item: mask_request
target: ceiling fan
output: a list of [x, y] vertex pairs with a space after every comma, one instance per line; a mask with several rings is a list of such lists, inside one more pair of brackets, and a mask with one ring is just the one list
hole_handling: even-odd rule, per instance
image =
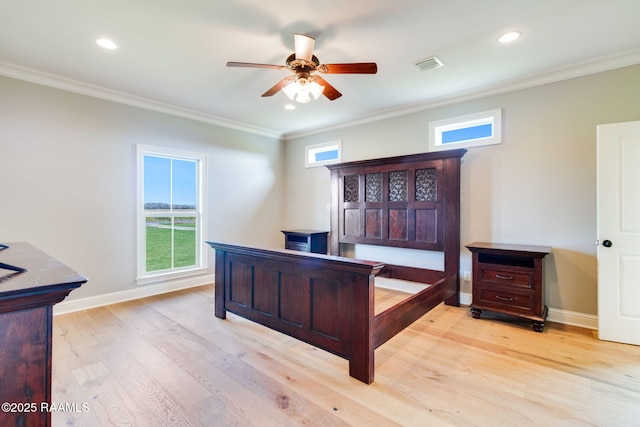
[[313, 53], [315, 39], [309, 36], [301, 34], [294, 34], [294, 40], [295, 52], [287, 58], [284, 65], [277, 65], [239, 62], [227, 62], [227, 67], [241, 67], [266, 68], [289, 71], [293, 74], [286, 77], [264, 93], [263, 97], [272, 96], [281, 90], [292, 100], [302, 103], [310, 102], [312, 96], [315, 100], [323, 94], [332, 101], [343, 95], [319, 75], [316, 73], [329, 74], [377, 74], [377, 64], [372, 62], [362, 63], [320, 64], [319, 60]]

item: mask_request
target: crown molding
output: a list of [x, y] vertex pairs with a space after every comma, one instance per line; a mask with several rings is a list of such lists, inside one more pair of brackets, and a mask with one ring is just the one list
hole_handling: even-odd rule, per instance
[[226, 128], [278, 139], [282, 137], [282, 133], [214, 116], [172, 105], [82, 82], [57, 75], [36, 70], [1, 61], [0, 62], [0, 75], [37, 84], [110, 101], [170, 115], [193, 120]]
[[449, 95], [413, 104], [396, 107], [368, 115], [335, 124], [286, 133], [281, 136], [284, 141], [290, 140], [329, 131], [352, 127], [406, 115], [445, 106], [482, 98], [535, 87], [598, 73], [633, 65], [640, 64], [640, 48], [627, 51], [555, 69], [541, 73], [533, 74], [524, 78], [475, 88], [469, 91], [459, 93], [453, 96]]
[[633, 65], [640, 64], [640, 49], [631, 50], [579, 63], [538, 74], [533, 74], [525, 78], [485, 86], [450, 96], [441, 97], [409, 105], [395, 107], [368, 115], [333, 124], [286, 133], [282, 133], [242, 123], [129, 94], [82, 82], [56, 75], [0, 61], [0, 75], [114, 102], [210, 124], [226, 128], [286, 141], [329, 131], [352, 127], [388, 119], [458, 103], [534, 87]]

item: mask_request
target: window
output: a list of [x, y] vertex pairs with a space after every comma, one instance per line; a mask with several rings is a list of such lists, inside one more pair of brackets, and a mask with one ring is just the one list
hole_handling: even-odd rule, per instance
[[305, 167], [311, 167], [319, 166], [341, 162], [341, 140], [307, 146], [305, 148]]
[[148, 283], [161, 279], [186, 276], [202, 273], [206, 269], [203, 243], [204, 229], [204, 174], [206, 157], [203, 155], [162, 148], [138, 145], [138, 206], [137, 210], [138, 266], [138, 283]]
[[493, 110], [429, 123], [429, 150], [433, 151], [472, 147], [495, 144], [501, 144], [501, 109]]

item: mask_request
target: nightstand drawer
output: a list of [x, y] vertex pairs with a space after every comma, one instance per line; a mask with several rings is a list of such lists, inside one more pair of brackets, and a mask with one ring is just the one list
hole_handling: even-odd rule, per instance
[[480, 302], [485, 305], [489, 306], [490, 305], [497, 308], [504, 307], [526, 311], [530, 311], [534, 310], [534, 301], [533, 294], [520, 294], [505, 292], [491, 288], [487, 288], [481, 287], [479, 290]]
[[516, 271], [515, 268], [496, 268], [495, 266], [489, 267], [478, 265], [479, 273], [479, 281], [483, 283], [500, 285], [515, 286], [529, 288], [533, 287], [533, 272], [526, 272]]

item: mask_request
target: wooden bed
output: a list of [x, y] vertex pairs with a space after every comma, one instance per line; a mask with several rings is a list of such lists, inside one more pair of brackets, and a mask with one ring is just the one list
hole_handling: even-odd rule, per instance
[[[440, 303], [459, 306], [459, 254], [460, 162], [466, 150], [448, 151], [329, 165], [332, 185], [331, 255], [312, 254], [287, 250], [259, 248], [214, 242], [207, 242], [215, 251], [215, 316], [224, 320], [228, 311], [348, 359], [350, 376], [369, 384], [374, 381], [374, 350]], [[340, 256], [343, 244], [364, 244], [444, 252], [444, 270], [440, 271], [354, 259]], [[383, 277], [430, 284], [380, 313], [375, 313], [375, 277]]]

